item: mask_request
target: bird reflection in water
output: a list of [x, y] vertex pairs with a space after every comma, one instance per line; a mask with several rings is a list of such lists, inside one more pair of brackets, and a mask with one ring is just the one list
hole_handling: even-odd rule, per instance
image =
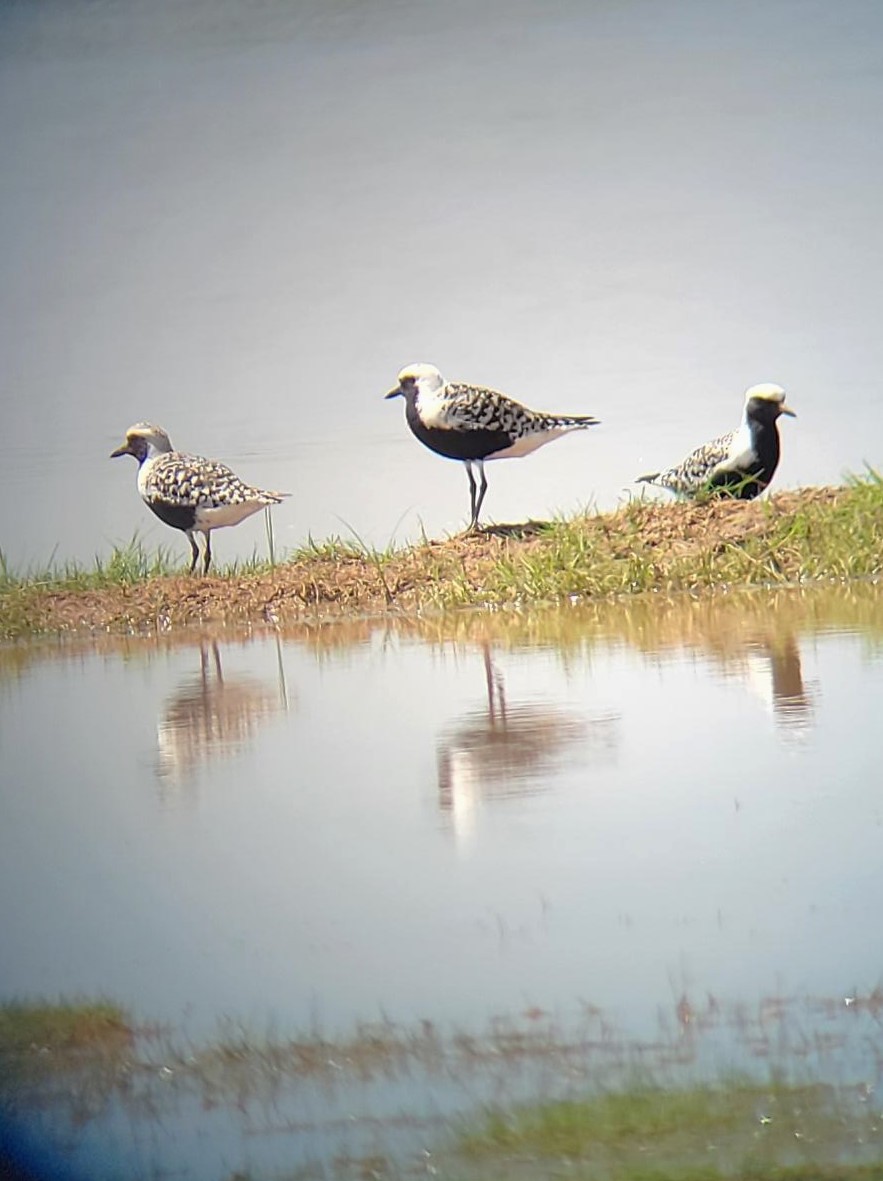
[[694, 654], [717, 670], [721, 676], [748, 689], [763, 704], [781, 738], [802, 740], [812, 729], [820, 695], [818, 683], [804, 678], [802, 645], [819, 629], [814, 610], [802, 597], [789, 592], [752, 590], [720, 596], [681, 596], [665, 601], [632, 603], [618, 609], [614, 619], [617, 633], [656, 664], [671, 658], [682, 659]]
[[747, 644], [749, 683], [771, 712], [777, 727], [785, 735], [800, 736], [808, 732], [813, 723], [815, 690], [804, 682], [799, 644], [793, 631], [786, 631], [781, 634], [760, 638]]
[[615, 725], [618, 719], [612, 715], [590, 720], [563, 708], [537, 704], [509, 705], [501, 673], [495, 668], [488, 643], [483, 645], [487, 707], [471, 713], [444, 731], [439, 738], [437, 752], [440, 809], [450, 820], [457, 842], [466, 845], [473, 839], [481, 804], [538, 793], [548, 786], [549, 776], [567, 753], [586, 755], [589, 750], [602, 761], [612, 759], [616, 744]]
[[200, 643], [200, 672], [188, 677], [170, 697], [157, 728], [158, 753], [157, 774], [163, 783], [178, 784], [189, 780], [204, 763], [233, 756], [252, 740], [258, 727], [271, 716], [288, 710], [289, 704], [280, 641], [277, 635], [278, 684], [275, 688], [248, 675], [224, 676], [220, 650], [217, 640]]

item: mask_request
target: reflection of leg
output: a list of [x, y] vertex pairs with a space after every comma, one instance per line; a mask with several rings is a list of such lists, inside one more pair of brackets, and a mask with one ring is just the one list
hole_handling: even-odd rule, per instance
[[495, 679], [498, 697], [500, 705], [500, 712], [502, 720], [505, 722], [506, 718], [506, 703], [504, 681], [501, 673], [495, 673]]
[[193, 530], [186, 530], [186, 535], [191, 545], [192, 559], [188, 573], [192, 574], [194, 572], [199, 556], [199, 550], [193, 534]]
[[486, 685], [488, 700], [489, 718], [493, 724], [496, 719], [496, 701], [499, 700], [500, 716], [504, 721], [506, 716], [506, 707], [504, 685], [502, 674], [495, 670], [491, 657], [489, 644], [485, 643], [483, 647], [483, 652], [486, 680]]
[[277, 663], [280, 697], [283, 708], [287, 711], [289, 707], [289, 703], [286, 679], [284, 665], [282, 656], [281, 639], [277, 629], [275, 638], [276, 642]]
[[489, 717], [492, 724], [495, 720], [494, 677], [489, 645], [486, 642], [483, 646], [483, 652], [486, 680], [486, 686], [488, 702]]
[[212, 648], [215, 666], [216, 677], [219, 684], [223, 684], [223, 675], [219, 647], [217, 641], [212, 641]]

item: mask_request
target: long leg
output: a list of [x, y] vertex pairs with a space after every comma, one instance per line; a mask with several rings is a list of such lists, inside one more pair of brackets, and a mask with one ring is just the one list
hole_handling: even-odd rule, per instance
[[473, 520], [473, 528], [478, 528], [478, 521], [482, 505], [487, 489], [487, 481], [484, 468], [484, 461], [480, 459], [476, 461], [478, 465], [480, 476], [480, 484], [477, 502], [474, 509]]
[[211, 559], [210, 530], [206, 530], [205, 535], [204, 569], [203, 570], [204, 575], [208, 575]]
[[476, 504], [477, 488], [472, 469], [472, 460], [465, 460], [464, 463], [469, 481], [470, 493], [470, 511], [471, 515], [469, 529], [471, 530], [475, 528], [477, 524], [477, 517]]
[[191, 545], [192, 559], [189, 571], [190, 575], [194, 572], [199, 556], [199, 550], [193, 534], [192, 530], [186, 530], [186, 535]]

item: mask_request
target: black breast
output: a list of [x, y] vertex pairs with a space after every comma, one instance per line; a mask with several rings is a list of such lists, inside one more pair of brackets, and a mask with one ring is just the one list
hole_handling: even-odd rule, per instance
[[422, 422], [413, 403], [409, 401], [406, 410], [406, 418], [409, 426], [416, 438], [434, 452], [445, 457], [460, 460], [482, 459], [511, 445], [512, 437], [507, 431], [481, 428], [460, 430], [448, 428], [426, 427]]
[[194, 506], [174, 504], [160, 500], [147, 501], [148, 506], [161, 521], [173, 528], [185, 531], [193, 528], [197, 511]]
[[767, 475], [763, 466], [758, 460], [739, 469], [717, 473], [709, 482], [709, 488], [725, 490], [736, 499], [751, 500], [758, 496], [767, 486], [772, 474]]
[[772, 480], [780, 459], [780, 442], [777, 425], [778, 411], [771, 415], [768, 403], [764, 403], [760, 413], [752, 414], [749, 404], [749, 418], [754, 456], [753, 461], [737, 470], [718, 473], [710, 482], [711, 487], [728, 489], [735, 498], [750, 500], [762, 493]]

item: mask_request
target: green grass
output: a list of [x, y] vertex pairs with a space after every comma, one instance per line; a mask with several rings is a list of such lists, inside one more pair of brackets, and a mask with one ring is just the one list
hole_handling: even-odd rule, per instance
[[[424, 540], [408, 548], [370, 546], [349, 526], [350, 538], [313, 539], [275, 564], [257, 557], [212, 571], [229, 585], [199, 593], [192, 587], [158, 591], [164, 614], [184, 622], [194, 610], [200, 619], [226, 614], [259, 615], [270, 600], [275, 613], [347, 609], [361, 614], [393, 606], [409, 610], [552, 602], [570, 597], [591, 598], [740, 586], [771, 586], [874, 577], [883, 573], [883, 477], [871, 470], [851, 480], [834, 495], [805, 490], [760, 502], [693, 505], [632, 500], [613, 513], [595, 513], [434, 543]], [[11, 637], [73, 626], [148, 626], [157, 614], [157, 602], [135, 602], [125, 589], [186, 570], [185, 556], [175, 547], [149, 552], [137, 537], [87, 566], [52, 561], [17, 573], [0, 552], [0, 635]], [[60, 595], [103, 591], [102, 610], [66, 603], [64, 619], [56, 615]]]
[[775, 501], [761, 503], [765, 518], [763, 533], [734, 541], [712, 539], [683, 555], [659, 542], [649, 527], [660, 511], [656, 503], [635, 499], [614, 514], [589, 516], [555, 522], [538, 535], [538, 544], [503, 554], [478, 582], [465, 572], [448, 570], [434, 589], [437, 606], [458, 606], [477, 602], [550, 601], [573, 595], [597, 596], [676, 591], [726, 585], [768, 585], [873, 576], [883, 572], [883, 477], [871, 470], [864, 477], [850, 479], [842, 497], [834, 505], [809, 501], [795, 512], [779, 513]]
[[[171, 547], [160, 547], [153, 552], [147, 549], [136, 534], [129, 542], [114, 547], [108, 556], [96, 555], [90, 565], [72, 560], [58, 562], [51, 556], [45, 563], [14, 570], [4, 552], [0, 549], [0, 596], [25, 590], [62, 591], [89, 591], [131, 585], [160, 577], [187, 575], [189, 571], [189, 556]], [[315, 561], [327, 562], [362, 561], [381, 566], [394, 558], [396, 551], [391, 548], [381, 550], [368, 546], [359, 539], [350, 541], [336, 537], [318, 541], [310, 537], [303, 546], [285, 555], [282, 561], [288, 563]], [[265, 573], [280, 565], [280, 557], [262, 558], [255, 553], [250, 557], [212, 566], [210, 573], [214, 577], [238, 578], [244, 575]]]
[[21, 571], [12, 570], [5, 554], [0, 550], [0, 595], [11, 595], [18, 591], [39, 589], [65, 591], [101, 589], [120, 586], [181, 572], [184, 567], [173, 550], [163, 547], [155, 551], [148, 551], [136, 534], [128, 543], [115, 547], [107, 558], [96, 554], [92, 566], [72, 561], [58, 562], [52, 557], [42, 566], [30, 566]]
[[636, 1139], [652, 1142], [677, 1133], [688, 1126], [694, 1134], [729, 1132], [743, 1119], [744, 1097], [749, 1096], [756, 1102], [757, 1095], [749, 1090], [741, 1093], [737, 1104], [731, 1092], [702, 1090], [673, 1092], [651, 1088], [611, 1094], [586, 1102], [563, 1102], [529, 1109], [512, 1115], [493, 1113], [479, 1132], [465, 1138], [462, 1151], [473, 1154], [523, 1152], [546, 1156], [577, 1157], [601, 1142], [608, 1147], [619, 1147]]
[[0, 1056], [6, 1059], [45, 1050], [53, 1053], [86, 1050], [131, 1039], [133, 1031], [129, 1016], [124, 1009], [108, 1000], [76, 1002], [6, 1002], [0, 1006]]
[[861, 1156], [879, 1156], [882, 1147], [879, 1114], [859, 1102], [856, 1093], [820, 1086], [736, 1084], [680, 1090], [641, 1087], [578, 1101], [556, 1103], [507, 1112], [490, 1112], [478, 1126], [462, 1134], [455, 1147], [458, 1180], [499, 1177], [541, 1178], [566, 1166], [566, 1175], [576, 1181], [719, 1181], [729, 1177], [747, 1181], [883, 1181], [883, 1161], [861, 1162]]
[[[123, 1103], [136, 1123], [199, 1097], [206, 1111], [225, 1104], [236, 1112], [273, 1110], [280, 1121], [305, 1083], [329, 1097], [329, 1132], [337, 1125], [336, 1085], [344, 1087], [348, 1120], [366, 1116], [359, 1099], [359, 1086], [408, 1079], [457, 1081], [465, 1094], [491, 1071], [495, 1096], [526, 1067], [543, 1066], [560, 1079], [576, 1064], [595, 1065], [582, 1073], [587, 1093], [581, 1097], [526, 1106], [502, 1105], [427, 1131], [427, 1161], [436, 1175], [455, 1181], [545, 1181], [551, 1177], [583, 1181], [883, 1181], [883, 1113], [872, 1084], [830, 1086], [808, 1078], [804, 1062], [790, 1075], [787, 1061], [768, 1064], [769, 1081], [723, 1075], [711, 1084], [675, 1083], [667, 1065], [655, 1066], [642, 1054], [640, 1066], [627, 1066], [626, 1044], [610, 1043], [609, 1073], [591, 1030], [574, 1041], [552, 1024], [493, 1022], [482, 1035], [442, 1030], [426, 1022], [404, 1027], [387, 1021], [353, 1027], [343, 1036], [325, 1036], [317, 1029], [290, 1039], [225, 1023], [216, 1039], [200, 1046], [158, 1026], [134, 1027], [127, 1011], [107, 1000], [0, 1004], [0, 1102], [15, 1111], [68, 1111], [84, 1124], [103, 1115], [112, 1101]], [[352, 1181], [367, 1177], [402, 1178], [416, 1175], [395, 1145], [396, 1128], [420, 1119], [420, 1099], [412, 1112], [406, 1105], [391, 1118], [388, 1139], [378, 1119], [370, 1157], [347, 1157], [345, 1135], [339, 1152], [313, 1172], [236, 1173], [255, 1181], [312, 1176]], [[659, 1051], [667, 1061], [670, 1048], [663, 1041]], [[815, 1008], [800, 1008], [799, 1021]]]

